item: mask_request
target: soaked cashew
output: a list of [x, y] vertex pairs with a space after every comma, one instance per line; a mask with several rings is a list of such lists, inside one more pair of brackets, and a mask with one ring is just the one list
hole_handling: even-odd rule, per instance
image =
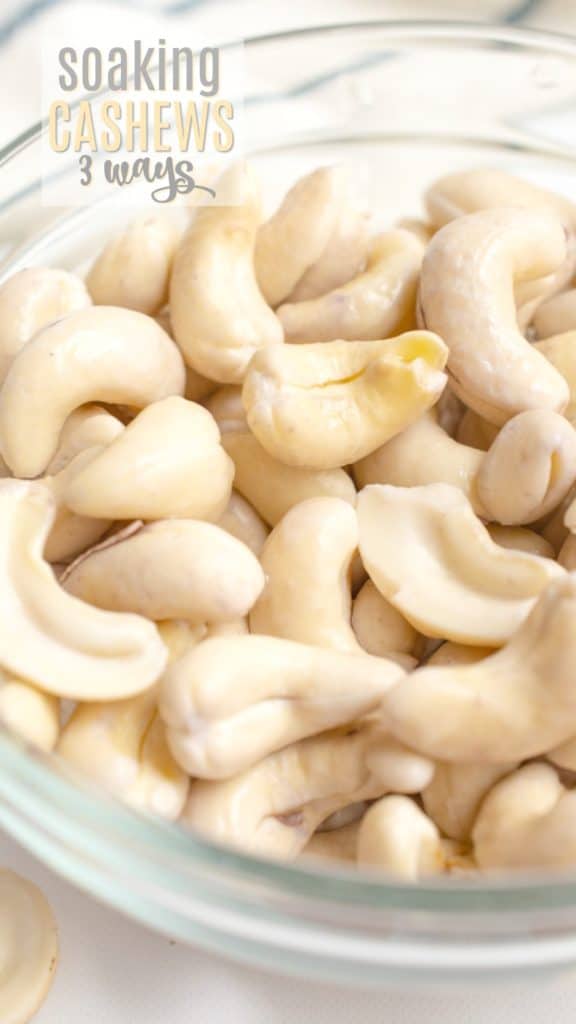
[[189, 783], [188, 777], [175, 762], [167, 746], [164, 726], [158, 715], [156, 687], [134, 698], [112, 703], [85, 703], [77, 707], [63, 730], [57, 749], [59, 755], [103, 786], [128, 805], [160, 816], [168, 820], [177, 820], [185, 804]]
[[266, 542], [260, 560], [266, 579], [265, 587], [250, 614], [250, 628], [252, 633], [269, 635], [343, 651], [359, 651], [359, 645], [350, 623], [351, 603], [350, 576], [351, 562], [358, 545], [358, 528], [355, 510], [346, 502], [338, 498], [320, 497], [303, 502], [291, 509], [277, 525]]
[[0, 482], [0, 560], [3, 565], [0, 607], [0, 665], [7, 671], [32, 682], [49, 693], [74, 699], [115, 700], [142, 692], [158, 679], [166, 663], [166, 650], [153, 624], [138, 616], [113, 614], [99, 610], [73, 598], [58, 585], [42, 553], [55, 513], [54, 500], [47, 488], [40, 484], [11, 480]]
[[252, 506], [238, 493], [232, 491], [229, 502], [223, 514], [218, 521], [218, 526], [246, 545], [259, 558], [269, 533], [268, 528], [262, 519]]
[[376, 587], [413, 626], [427, 636], [444, 638], [468, 644], [498, 646], [504, 643], [525, 619], [538, 597], [552, 579], [563, 575], [563, 570], [551, 560], [496, 545], [462, 493], [456, 488], [443, 484], [432, 484], [424, 487], [400, 488], [375, 484], [363, 489], [358, 498], [360, 550], [363, 562]]
[[569, 389], [569, 400], [563, 414], [566, 418], [576, 429], [576, 331], [570, 331], [564, 334], [556, 335], [536, 343], [532, 347], [545, 357], [556, 370], [561, 374]]
[[351, 280], [364, 270], [368, 254], [371, 219], [367, 211], [349, 201], [342, 209], [332, 232], [318, 260], [309, 267], [288, 297], [289, 302], [298, 303], [313, 299], [332, 291]]
[[357, 846], [358, 865], [377, 867], [407, 881], [417, 881], [420, 877], [441, 873], [445, 870], [446, 864], [439, 832], [435, 825], [412, 800], [404, 796], [387, 796], [373, 804], [362, 820], [358, 833]]
[[482, 800], [495, 784], [518, 767], [518, 761], [509, 761], [499, 764], [453, 763], [440, 762], [436, 764], [434, 775], [428, 786], [423, 790], [421, 795], [425, 811], [442, 833], [450, 838], [461, 841], [469, 840]]
[[429, 244], [423, 262], [420, 283], [420, 305], [423, 325], [441, 336], [449, 348], [448, 368], [452, 388], [459, 398], [490, 422], [500, 425], [518, 413], [534, 407], [562, 412], [568, 401], [568, 388], [564, 379], [522, 335], [518, 329], [514, 293], [514, 281], [539, 278], [558, 269], [566, 259], [566, 242], [561, 222], [552, 215], [541, 210], [493, 209], [462, 217], [442, 228]]
[[353, 602], [351, 622], [357, 641], [364, 650], [373, 655], [384, 657], [391, 652], [414, 654], [418, 643], [418, 634], [410, 624], [379, 592], [371, 580], [367, 580], [362, 586]]
[[277, 315], [283, 326], [287, 342], [320, 342], [338, 339], [357, 340], [374, 340], [383, 338], [415, 327], [415, 308], [419, 274], [425, 248], [413, 233], [399, 229], [384, 233], [373, 241], [370, 247], [365, 270], [353, 279], [318, 298], [284, 304], [278, 308]]
[[573, 867], [576, 860], [576, 791], [565, 789], [553, 768], [544, 764], [528, 764], [497, 784], [484, 800], [474, 826], [473, 837], [476, 858], [480, 869], [512, 868]]
[[3, 1024], [26, 1024], [34, 1017], [46, 998], [53, 981], [59, 957], [59, 945], [57, 925], [52, 910], [41, 890], [31, 882], [6, 868], [0, 870], [0, 920], [2, 924], [2, 942], [0, 950], [0, 1018]]
[[49, 325], [91, 305], [91, 300], [83, 282], [75, 275], [66, 271], [47, 268], [27, 268], [8, 278], [0, 287], [0, 382], [2, 382], [15, 356], [36, 333]]
[[62, 576], [61, 584], [71, 594], [95, 606], [116, 611], [131, 611], [153, 620], [182, 619], [195, 623], [227, 622], [243, 617], [250, 610], [264, 586], [264, 575], [256, 558], [245, 545], [217, 526], [202, 521], [173, 519], [155, 522], [145, 525], [135, 524], [122, 534], [117, 534], [77, 559]]
[[503, 649], [475, 664], [420, 668], [383, 698], [383, 722], [401, 741], [431, 757], [446, 761], [476, 761], [480, 764], [490, 764], [539, 756], [569, 739], [574, 733], [574, 710], [576, 706], [573, 683], [576, 652], [573, 626], [576, 609], [576, 578], [572, 573], [550, 584], [527, 619]]
[[60, 704], [57, 697], [43, 692], [25, 681], [0, 671], [0, 720], [16, 734], [32, 745], [46, 752], [52, 751], [57, 743], [60, 730]]
[[285, 465], [268, 453], [250, 432], [226, 433], [222, 438], [222, 445], [235, 463], [234, 488], [249, 502], [269, 525], [275, 526], [291, 508], [308, 499], [323, 496], [338, 498], [352, 505], [356, 502], [356, 491], [352, 480], [343, 469], [315, 470]]
[[111, 240], [100, 254], [87, 275], [86, 284], [94, 303], [99, 305], [123, 307], [151, 315], [156, 314], [167, 302], [170, 273], [174, 255], [182, 234], [183, 226], [167, 216], [157, 215], [143, 218], [131, 224], [117, 237]]
[[268, 755], [301, 739], [353, 721], [378, 706], [384, 693], [405, 674], [393, 661], [367, 655], [333, 651], [267, 636], [231, 636], [206, 640], [169, 668], [162, 680], [159, 705], [171, 750], [178, 763], [193, 776], [210, 779], [226, 778], [246, 770]]
[[243, 399], [250, 428], [265, 449], [276, 458], [290, 465], [319, 469], [336, 468], [357, 461], [401, 431], [435, 403], [446, 382], [442, 369], [446, 358], [446, 348], [440, 338], [428, 332], [414, 331], [389, 340], [374, 342], [334, 342], [297, 346], [288, 345], [256, 354], [250, 366], [243, 385]]
[[224, 383], [236, 383], [241, 381], [252, 355], [261, 348], [280, 345], [283, 340], [283, 331], [280, 323], [265, 301], [256, 283], [253, 256], [260, 211], [257, 185], [252, 173], [245, 165], [237, 165], [227, 173], [225, 185], [239, 201], [237, 206], [208, 206], [199, 208], [175, 255], [170, 286], [170, 313], [174, 336], [188, 365], [207, 378]]
[[125, 428], [124, 432], [82, 470], [75, 473], [63, 492], [63, 499], [68, 508], [80, 515], [118, 519], [158, 519], [174, 517], [216, 520], [222, 515], [230, 499], [234, 469], [232, 461], [220, 445], [220, 433], [211, 415], [201, 406], [174, 396], [149, 405]]
[[68, 416], [80, 406], [93, 400], [124, 403], [140, 408], [173, 394], [181, 394], [184, 388], [184, 365], [176, 346], [154, 320], [136, 312], [108, 307], [91, 307], [41, 331], [25, 346], [12, 363], [0, 392], [0, 445], [4, 459], [15, 474], [24, 477], [33, 477], [43, 472], [57, 450], [60, 433]]

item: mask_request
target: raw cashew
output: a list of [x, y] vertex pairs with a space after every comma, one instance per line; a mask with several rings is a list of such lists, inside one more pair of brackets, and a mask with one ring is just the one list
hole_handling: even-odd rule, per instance
[[86, 283], [94, 303], [101, 305], [123, 307], [151, 315], [155, 314], [166, 304], [172, 261], [183, 231], [183, 226], [168, 216], [155, 215], [145, 217], [132, 223], [117, 237], [111, 240], [100, 254], [87, 275]]
[[82, 470], [74, 474], [63, 493], [64, 503], [79, 515], [120, 519], [138, 519], [151, 520], [173, 517], [218, 520], [225, 510], [230, 498], [234, 469], [232, 461], [220, 445], [220, 433], [212, 416], [201, 406], [174, 395], [150, 405], [125, 428], [124, 432]]
[[0, 720], [11, 730], [32, 745], [46, 752], [52, 751], [57, 743], [60, 730], [60, 704], [57, 697], [43, 692], [24, 680], [5, 673], [0, 670]]
[[576, 575], [568, 574], [550, 584], [527, 619], [504, 648], [474, 665], [445, 667], [425, 667], [406, 677], [383, 698], [383, 723], [401, 741], [431, 757], [446, 761], [476, 761], [480, 764], [496, 763], [538, 756], [569, 739], [574, 734], [576, 641], [573, 627], [576, 611]]
[[418, 643], [418, 634], [410, 624], [379, 592], [371, 580], [366, 580], [353, 602], [351, 622], [357, 641], [364, 650], [375, 656], [384, 657], [391, 652], [414, 654]]
[[57, 749], [59, 755], [103, 786], [128, 805], [170, 820], [177, 820], [184, 806], [189, 786], [188, 777], [175, 762], [167, 746], [164, 726], [158, 715], [156, 687], [134, 698], [112, 703], [85, 703], [78, 706], [64, 728]]
[[0, 391], [0, 445], [3, 457], [16, 476], [33, 477], [43, 472], [57, 450], [60, 433], [69, 414], [81, 405], [94, 400], [129, 404], [140, 408], [169, 395], [182, 393], [184, 386], [184, 365], [176, 346], [154, 320], [134, 311], [109, 307], [92, 307], [42, 330], [22, 350], [13, 361]]
[[6, 280], [0, 287], [0, 382], [2, 382], [15, 356], [36, 333], [49, 325], [91, 305], [91, 299], [81, 279], [75, 275], [63, 270], [33, 267], [18, 272]]
[[254, 604], [264, 585], [264, 575], [256, 558], [245, 545], [217, 526], [202, 521], [173, 519], [154, 522], [146, 525], [136, 524], [78, 558], [62, 577], [61, 583], [68, 592], [97, 607], [118, 611], [132, 611], [153, 620], [182, 619], [195, 623], [227, 622], [244, 616]]
[[576, 331], [576, 290], [574, 288], [554, 296], [540, 305], [534, 317], [533, 324], [538, 339], [546, 339], [554, 336]]
[[364, 565], [378, 589], [416, 629], [428, 636], [444, 638], [468, 644], [501, 646], [520, 625], [550, 581], [565, 573], [552, 560], [503, 548], [494, 543], [464, 496], [458, 489], [445, 484], [432, 484], [424, 487], [400, 488], [375, 484], [363, 489], [358, 498], [360, 550]]
[[226, 778], [248, 769], [264, 757], [305, 737], [352, 722], [378, 706], [384, 693], [405, 674], [395, 662], [362, 654], [319, 649], [308, 645], [272, 637], [251, 635], [205, 640], [169, 668], [162, 681], [159, 705], [171, 750], [178, 763], [193, 776], [210, 779]]
[[251, 433], [247, 432], [224, 433], [222, 440], [223, 446], [235, 464], [234, 488], [249, 502], [269, 525], [275, 526], [290, 509], [303, 501], [314, 497], [325, 496], [338, 498], [354, 506], [356, 499], [356, 491], [352, 480], [343, 469], [315, 470], [285, 465], [268, 453]]
[[0, 482], [0, 555], [3, 583], [0, 599], [0, 664], [6, 671], [31, 682], [50, 693], [74, 699], [115, 700], [142, 692], [158, 679], [166, 663], [166, 650], [153, 624], [137, 616], [112, 614], [89, 606], [67, 594], [56, 581], [42, 553], [55, 513], [53, 497], [44, 485], [7, 479]]
[[287, 342], [320, 342], [338, 339], [359, 340], [377, 340], [415, 327], [415, 310], [418, 279], [425, 247], [412, 232], [396, 229], [378, 236], [371, 244], [365, 270], [353, 279], [318, 298], [284, 304], [278, 308], [277, 314], [283, 326]]
[[417, 882], [419, 878], [444, 872], [446, 864], [439, 832], [435, 825], [409, 797], [393, 795], [378, 800], [366, 813], [359, 828], [357, 842], [357, 860], [359, 865], [377, 867], [407, 881]]
[[414, 331], [389, 340], [373, 342], [332, 342], [298, 346], [288, 345], [256, 354], [250, 366], [243, 385], [243, 399], [250, 429], [270, 454], [289, 465], [320, 469], [336, 468], [357, 461], [401, 431], [435, 403], [446, 382], [442, 369], [446, 358], [446, 348], [440, 338], [428, 332]]
[[569, 392], [569, 400], [563, 414], [566, 418], [576, 429], [576, 330], [553, 336], [536, 343], [532, 347], [547, 359], [566, 382]]
[[513, 868], [573, 867], [576, 862], [576, 792], [564, 788], [553, 768], [544, 764], [528, 764], [498, 783], [483, 801], [473, 831], [473, 838], [476, 858], [480, 869]]
[[423, 790], [421, 795], [425, 811], [443, 834], [453, 839], [462, 841], [469, 840], [482, 800], [495, 784], [518, 767], [518, 761], [508, 761], [500, 764], [452, 763], [440, 762], [436, 764], [434, 775], [428, 786]]
[[351, 562], [358, 545], [358, 530], [356, 514], [351, 505], [339, 498], [319, 497], [303, 502], [292, 508], [276, 526], [265, 543], [260, 559], [266, 579], [265, 587], [250, 614], [250, 628], [252, 633], [269, 635], [343, 651], [359, 651], [360, 647], [350, 624], [351, 604], [350, 576]]
[[434, 227], [438, 228], [464, 215], [497, 207], [542, 208], [554, 213], [571, 230], [576, 230], [576, 205], [562, 195], [542, 188], [502, 170], [486, 168], [480, 168], [449, 174], [435, 181], [428, 189], [425, 196], [426, 209]]
[[488, 524], [487, 529], [493, 541], [502, 547], [548, 558], [554, 558], [554, 548], [544, 537], [534, 531], [524, 527], [504, 526], [497, 524]]
[[498, 427], [481, 418], [477, 413], [470, 409], [466, 409], [456, 429], [455, 438], [459, 443], [485, 451], [487, 451], [497, 436], [499, 431]]
[[356, 854], [359, 826], [359, 822], [355, 821], [348, 825], [328, 832], [316, 831], [311, 837], [301, 853], [302, 857], [326, 860], [342, 861], [352, 863], [356, 861]]
[[206, 402], [205, 406], [215, 420], [222, 434], [233, 432], [242, 432], [248, 430], [245, 412], [242, 400], [242, 388], [232, 385], [227, 385], [217, 389]]
[[371, 219], [367, 211], [352, 202], [348, 202], [343, 207], [332, 232], [318, 260], [309, 267], [288, 297], [288, 301], [295, 303], [311, 300], [332, 291], [351, 280], [365, 269], [368, 250]]
[[258, 284], [268, 302], [273, 308], [289, 296], [308, 269], [320, 260], [335, 231], [345, 203], [348, 198], [348, 176], [343, 167], [322, 167], [297, 181], [287, 194], [275, 214], [258, 229], [254, 257]]
[[570, 397], [565, 380], [521, 334], [517, 322], [514, 288], [515, 281], [539, 278], [558, 269], [566, 259], [566, 241], [561, 221], [545, 211], [502, 208], [484, 211], [459, 218], [440, 230], [429, 244], [423, 262], [420, 283], [420, 305], [423, 326], [441, 335], [449, 349], [448, 368], [452, 390], [468, 405], [490, 422], [500, 425], [519, 412], [533, 408], [562, 412]]
[[268, 528], [262, 519], [252, 506], [237, 491], [232, 491], [229, 502], [223, 514], [218, 521], [217, 525], [243, 543], [259, 558], [269, 533]]
[[339, 809], [366, 799], [373, 799], [389, 791], [388, 779], [374, 776], [366, 762], [366, 754], [374, 744], [374, 736], [366, 729], [347, 734], [341, 732], [329, 733], [303, 740], [267, 757], [252, 768], [230, 780], [193, 782], [181, 821], [219, 841], [229, 843], [259, 854], [293, 859], [301, 852], [322, 821]]
[[53, 981], [59, 957], [59, 945], [57, 925], [52, 910], [41, 890], [31, 882], [6, 868], [0, 870], [0, 920], [2, 924], [2, 940], [0, 966], [0, 1019], [3, 1024], [26, 1024], [34, 1017], [46, 998]]
[[256, 283], [253, 256], [260, 211], [257, 185], [252, 173], [244, 164], [231, 168], [222, 184], [240, 201], [234, 206], [208, 206], [199, 208], [175, 255], [170, 286], [170, 314], [174, 335], [188, 365], [207, 378], [225, 383], [239, 383], [254, 352], [262, 348], [281, 344], [284, 338], [281, 324], [266, 303]]
[[83, 405], [72, 412], [65, 422], [60, 434], [58, 447], [56, 452], [46, 468], [46, 474], [53, 477], [60, 473], [81, 452], [87, 449], [107, 446], [125, 430], [122, 422], [106, 410], [96, 405]]

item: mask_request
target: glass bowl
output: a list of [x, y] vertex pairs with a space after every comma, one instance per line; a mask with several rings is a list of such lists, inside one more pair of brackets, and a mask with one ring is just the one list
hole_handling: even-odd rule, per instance
[[[0, 729], [0, 825], [63, 876], [131, 916], [178, 939], [260, 965], [304, 975], [372, 985], [487, 980], [548, 974], [576, 968], [576, 874], [433, 880], [414, 887], [341, 868], [269, 862], [215, 845], [179, 828], [128, 810], [50, 756], [39, 755]], [[287, 33], [248, 41], [247, 130], [249, 149], [274, 195], [298, 174], [321, 163], [345, 159], [357, 170], [359, 186], [377, 205], [383, 222], [418, 212], [422, 188], [439, 173], [480, 164], [506, 168], [569, 194], [576, 186], [576, 43], [562, 37], [485, 26], [372, 22]], [[90, 255], [107, 232], [106, 211], [99, 206], [58, 216], [41, 205], [39, 182], [41, 126], [35, 126], [0, 153], [0, 244], [27, 238], [4, 259], [0, 280], [24, 265], [44, 264], [76, 267]]]

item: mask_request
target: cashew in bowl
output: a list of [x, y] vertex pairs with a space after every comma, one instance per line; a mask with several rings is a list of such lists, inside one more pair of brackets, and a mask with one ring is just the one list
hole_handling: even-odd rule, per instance
[[372, 655], [384, 657], [392, 652], [414, 655], [418, 644], [418, 634], [410, 624], [379, 592], [371, 580], [367, 580], [362, 586], [353, 602], [351, 622], [357, 641], [364, 650]]
[[312, 264], [299, 280], [296, 286], [287, 298], [291, 303], [308, 301], [324, 295], [345, 284], [362, 272], [365, 267], [368, 253], [371, 222], [370, 214], [359, 204], [349, 201], [342, 207], [333, 230], [317, 261]]
[[536, 407], [562, 413], [569, 400], [568, 387], [564, 379], [539, 352], [526, 341], [518, 329], [514, 291], [514, 281], [539, 278], [558, 269], [566, 258], [565, 234], [560, 220], [544, 210], [502, 209], [484, 211], [459, 218], [440, 230], [431, 241], [425, 253], [420, 280], [420, 306], [423, 325], [441, 336], [449, 348], [448, 368], [452, 389], [464, 402], [489, 421], [500, 425], [519, 412]]
[[374, 867], [384, 870], [406, 881], [416, 882], [419, 878], [444, 872], [446, 865], [440, 835], [436, 826], [417, 805], [414, 801], [405, 796], [392, 795], [379, 800], [370, 807], [360, 824], [357, 840], [357, 859], [359, 865]]
[[376, 587], [413, 626], [426, 635], [476, 645], [501, 646], [523, 621], [548, 583], [565, 572], [551, 560], [503, 548], [495, 544], [459, 489], [446, 484], [432, 484], [424, 487], [398, 488], [387, 485], [372, 485], [363, 489], [358, 498], [360, 550], [363, 562]]
[[258, 561], [248, 547], [217, 526], [203, 521], [171, 519], [154, 522], [146, 525], [136, 524], [83, 555], [70, 566], [61, 579], [62, 586], [70, 593], [95, 606], [116, 611], [131, 611], [153, 620], [183, 619], [196, 624], [226, 622], [243, 617], [250, 610], [264, 586], [264, 575]]
[[183, 361], [175, 345], [154, 320], [134, 311], [110, 307], [91, 307], [42, 330], [20, 352], [13, 361], [0, 391], [0, 445], [3, 457], [16, 476], [33, 477], [43, 472], [57, 450], [60, 433], [69, 414], [83, 404], [95, 400], [132, 405], [141, 408], [162, 398], [183, 392], [185, 374]]
[[389, 340], [372, 342], [351, 342], [337, 341], [300, 346], [288, 345], [258, 353], [248, 368], [243, 387], [243, 397], [249, 427], [266, 450], [277, 459], [290, 465], [318, 469], [336, 468], [352, 463], [368, 454], [407, 426], [433, 405], [445, 386], [446, 378], [442, 372], [446, 357], [446, 348], [440, 338], [428, 332], [414, 331]]
[[177, 396], [173, 396], [149, 405], [125, 428], [124, 432], [82, 470], [74, 474], [63, 493], [63, 499], [68, 508], [80, 515], [116, 519], [140, 519], [149, 520], [173, 517], [218, 520], [225, 510], [230, 498], [234, 469], [232, 461], [220, 445], [220, 432], [210, 413], [201, 406]]
[[239, 383], [254, 352], [264, 347], [281, 345], [284, 333], [280, 323], [260, 292], [255, 277], [253, 254], [260, 213], [257, 185], [251, 171], [243, 164], [229, 170], [224, 184], [239, 200], [238, 205], [199, 208], [175, 255], [170, 286], [170, 313], [174, 336], [188, 364], [207, 378], [224, 383]]
[[306, 301], [290, 302], [280, 306], [276, 313], [283, 324], [286, 342], [320, 342], [338, 339], [359, 340], [377, 340], [415, 327], [415, 311], [418, 280], [425, 247], [412, 232], [396, 229], [378, 236], [370, 246], [366, 268], [357, 277], [322, 296]]
[[3, 1024], [26, 1024], [34, 1017], [46, 998], [53, 981], [59, 957], [59, 944], [57, 926], [52, 910], [41, 890], [31, 882], [4, 867], [0, 872], [0, 916], [2, 940], [0, 947], [0, 1019]]
[[204, 641], [169, 668], [162, 681], [159, 701], [160, 713], [167, 727], [168, 743], [177, 762], [192, 775], [209, 779], [227, 778], [249, 768], [268, 755], [308, 736], [350, 723], [378, 706], [384, 693], [405, 674], [395, 662], [367, 655], [323, 649], [274, 637], [254, 635], [216, 638]]
[[0, 287], [0, 383], [4, 379], [13, 359], [29, 340], [45, 327], [91, 305], [90, 296], [80, 278], [64, 270], [33, 267], [20, 271], [8, 278]]
[[33, 686], [26, 681], [15, 677], [0, 670], [0, 719], [10, 730], [33, 746], [46, 752], [52, 751], [56, 745], [60, 731], [60, 703], [58, 698]]
[[276, 526], [265, 543], [260, 560], [266, 579], [265, 587], [250, 613], [250, 627], [252, 633], [269, 635], [344, 651], [359, 651], [359, 646], [350, 623], [351, 604], [350, 581], [351, 562], [358, 546], [358, 528], [355, 510], [346, 502], [339, 498], [319, 497], [301, 503], [292, 508]]
[[509, 761], [501, 763], [480, 764], [474, 763], [454, 763], [440, 762], [436, 764], [433, 779], [422, 792], [421, 797], [426, 813], [444, 835], [456, 840], [463, 841], [469, 840], [482, 801], [486, 795], [498, 781], [518, 767], [518, 761]]

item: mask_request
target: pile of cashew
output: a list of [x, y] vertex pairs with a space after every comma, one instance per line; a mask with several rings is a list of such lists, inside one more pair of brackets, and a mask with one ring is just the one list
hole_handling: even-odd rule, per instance
[[[21, 741], [64, 761], [132, 807], [178, 823], [215, 841], [274, 858], [339, 862], [413, 883], [431, 875], [479, 875], [486, 871], [576, 866], [576, 593], [576, 207], [568, 200], [498, 170], [459, 171], [430, 184], [424, 217], [401, 216], [387, 225], [356, 199], [346, 167], [319, 167], [296, 182], [271, 215], [263, 215], [255, 169], [240, 162], [219, 182], [225, 204], [203, 206], [185, 218], [155, 214], [129, 225], [97, 254], [85, 280], [70, 270], [27, 268], [0, 284], [0, 722]], [[20, 999], [20, 981], [7, 998]]]

